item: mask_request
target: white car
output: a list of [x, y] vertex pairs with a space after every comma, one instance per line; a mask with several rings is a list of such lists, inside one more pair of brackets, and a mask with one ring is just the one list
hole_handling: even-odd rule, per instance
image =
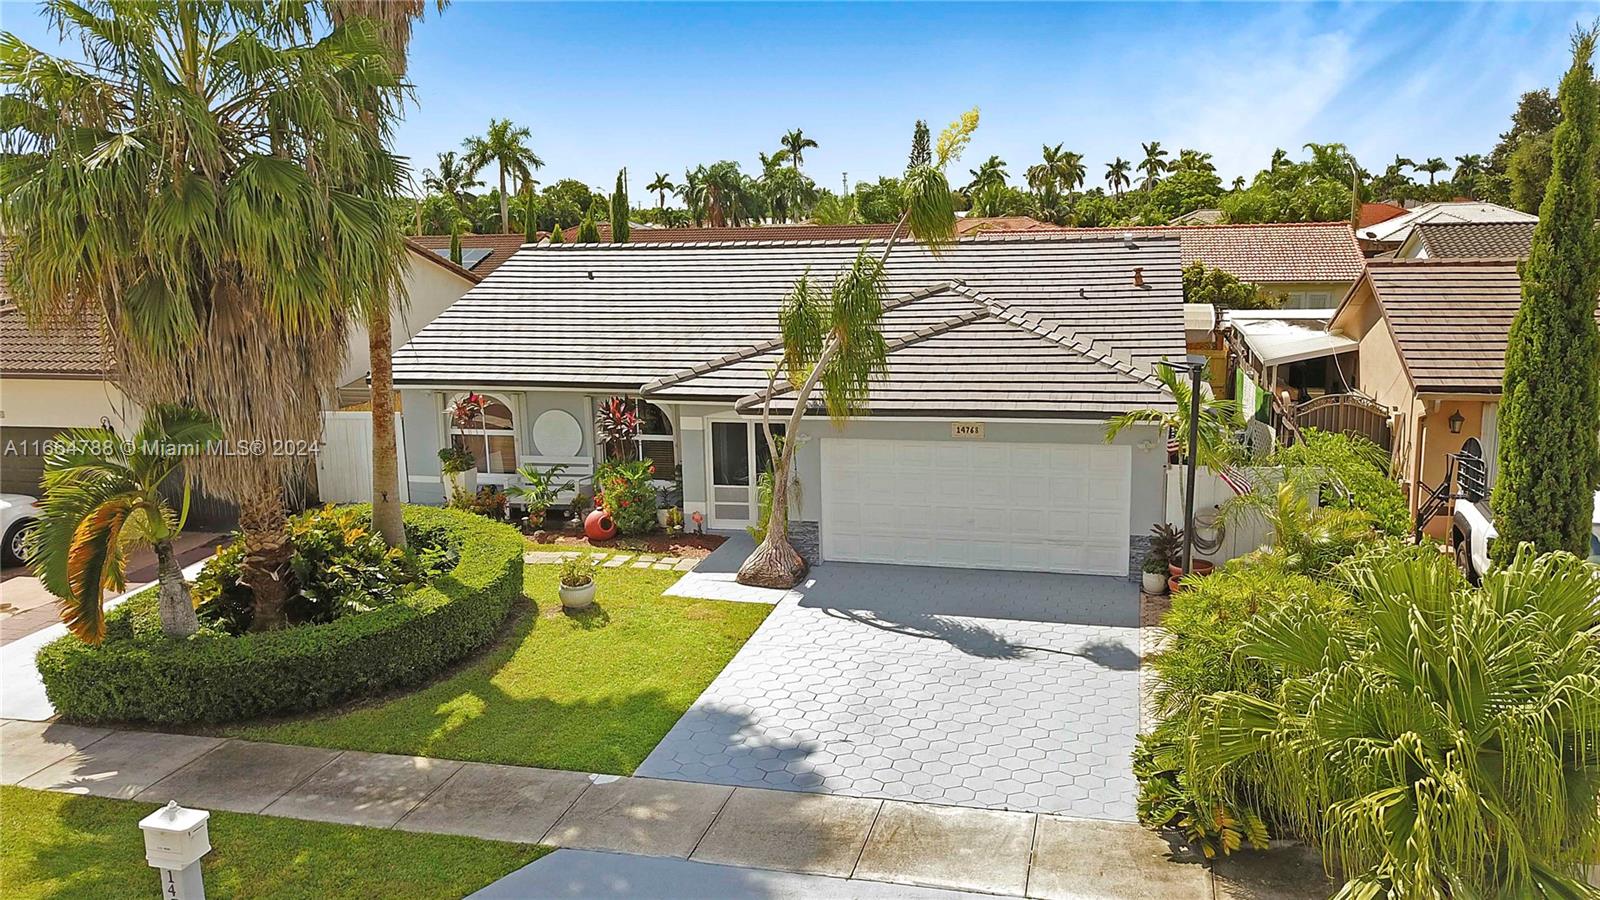
[[4, 535], [0, 548], [5, 565], [20, 565], [24, 559], [23, 543], [26, 534], [38, 520], [40, 501], [31, 496], [16, 494], [0, 494], [0, 535]]
[[[1488, 543], [1497, 533], [1486, 501], [1470, 503], [1463, 500], [1456, 503], [1451, 539], [1454, 545], [1456, 560], [1470, 576], [1474, 577], [1488, 570]], [[1600, 492], [1596, 492], [1591, 531], [1589, 560], [1600, 565]]]

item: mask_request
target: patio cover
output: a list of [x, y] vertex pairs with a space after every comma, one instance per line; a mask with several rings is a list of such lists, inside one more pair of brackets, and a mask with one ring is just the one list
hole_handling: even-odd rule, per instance
[[1311, 327], [1293, 322], [1273, 319], [1250, 321], [1233, 321], [1233, 327], [1263, 367], [1281, 365], [1309, 359], [1330, 356], [1356, 349], [1358, 342], [1350, 338], [1331, 333], [1321, 327]]

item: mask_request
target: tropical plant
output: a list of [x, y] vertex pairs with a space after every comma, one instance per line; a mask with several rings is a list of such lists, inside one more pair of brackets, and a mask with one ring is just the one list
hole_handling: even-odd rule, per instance
[[1190, 846], [1200, 850], [1205, 859], [1214, 859], [1234, 853], [1247, 842], [1253, 849], [1266, 850], [1270, 844], [1267, 827], [1261, 816], [1247, 806], [1213, 796], [1201, 799], [1189, 784], [1189, 777], [1184, 769], [1185, 744], [1173, 735], [1178, 729], [1169, 724], [1150, 734], [1140, 735], [1133, 756], [1133, 773], [1140, 786], [1136, 810], [1140, 823], [1152, 828], [1171, 828], [1179, 832]]
[[471, 470], [476, 467], [476, 461], [472, 454], [453, 444], [440, 449], [437, 454], [443, 475], [450, 476]]
[[508, 174], [520, 181], [530, 178], [532, 170], [542, 168], [543, 162], [527, 144], [532, 132], [526, 127], [514, 126], [509, 119], [491, 119], [485, 135], [466, 138], [463, 142], [466, 166], [475, 173], [491, 163], [496, 164], [498, 170], [500, 225], [501, 233], [510, 233]]
[[188, 588], [172, 543], [184, 526], [190, 498], [190, 478], [183, 476], [180, 508], [174, 511], [161, 485], [190, 458], [205, 451], [207, 444], [222, 436], [213, 418], [193, 409], [162, 405], [150, 411], [130, 440], [107, 428], [69, 430], [55, 437], [46, 454], [42, 482], [45, 494], [38, 526], [27, 537], [28, 563], [46, 589], [59, 598], [61, 618], [73, 634], [93, 644], [104, 637], [103, 591], [124, 589], [126, 551], [135, 546], [150, 544], [156, 557], [162, 632], [181, 639], [199, 628]]
[[1563, 552], [1539, 557], [1524, 547], [1508, 566], [1485, 575], [1482, 588], [1472, 588], [1449, 560], [1427, 548], [1404, 548], [1355, 560], [1340, 573], [1361, 614], [1332, 618], [1313, 608], [1284, 603], [1247, 621], [1235, 653], [1283, 675], [1266, 695], [1227, 690], [1202, 700], [1188, 773], [1192, 788], [1208, 797], [1235, 774], [1247, 771], [1275, 815], [1337, 859], [1348, 880], [1338, 897], [1587, 897], [1584, 870], [1600, 850], [1600, 652], [1594, 633], [1600, 622], [1600, 578], [1593, 567]]
[[779, 314], [784, 352], [762, 397], [762, 431], [773, 461], [772, 516], [764, 539], [742, 565], [736, 578], [743, 584], [791, 588], [805, 572], [806, 564], [788, 541], [788, 490], [797, 440], [778, 441], [771, 426], [771, 409], [780, 377], [786, 381], [785, 392], [793, 405], [784, 435], [798, 435], [813, 393], [819, 386], [830, 418], [841, 423], [865, 404], [871, 379], [886, 370], [886, 347], [880, 328], [886, 287], [885, 266], [903, 231], [936, 251], [955, 239], [955, 211], [945, 169], [962, 154], [979, 122], [976, 107], [945, 129], [938, 138], [932, 164], [908, 169], [903, 184], [901, 216], [880, 254], [874, 256], [864, 244], [850, 267], [836, 275], [830, 288], [821, 288], [806, 274], [796, 281]]
[[[1171, 366], [1157, 365], [1154, 371], [1162, 386], [1175, 400], [1174, 408], [1167, 409], [1145, 408], [1124, 413], [1110, 419], [1106, 426], [1106, 442], [1112, 442], [1125, 428], [1142, 424], [1156, 424], [1174, 436], [1179, 454], [1186, 459], [1191, 445], [1189, 422], [1191, 398], [1190, 383], [1186, 372], [1181, 377]], [[1202, 374], [1198, 440], [1198, 464], [1218, 468], [1237, 462], [1241, 452], [1235, 435], [1244, 427], [1235, 401], [1217, 398], [1211, 391]]]
[[571, 588], [583, 587], [593, 583], [597, 570], [597, 566], [592, 554], [588, 552], [565, 558], [561, 564], [559, 574], [560, 583], [564, 586]]
[[1137, 168], [1145, 175], [1143, 186], [1147, 188], [1153, 186], [1159, 179], [1161, 175], [1169, 169], [1170, 165], [1166, 158], [1169, 154], [1167, 150], [1162, 149], [1159, 141], [1141, 144], [1144, 156]]
[[1157, 523], [1150, 528], [1149, 554], [1163, 561], [1163, 571], [1167, 566], [1180, 564], [1184, 541], [1184, 530], [1169, 523]]
[[683, 183], [674, 190], [683, 201], [695, 227], [701, 227], [704, 222], [704, 187], [703, 183], [705, 171], [704, 165], [692, 170], [685, 170]]
[[529, 463], [516, 471], [521, 482], [507, 488], [506, 492], [510, 498], [521, 501], [527, 510], [530, 527], [537, 527], [543, 520], [549, 509], [555, 505], [561, 493], [568, 490], [576, 490], [576, 481], [557, 482], [569, 466], [562, 464], [555, 464], [543, 469]]
[[1560, 85], [1561, 122], [1554, 130], [1551, 174], [1543, 197], [1529, 255], [1521, 267], [1522, 299], [1507, 340], [1500, 418], [1499, 470], [1493, 501], [1499, 538], [1490, 547], [1495, 560], [1505, 563], [1525, 541], [1542, 551], [1565, 550], [1586, 557], [1592, 522], [1594, 492], [1600, 485], [1600, 378], [1600, 334], [1594, 318], [1600, 288], [1600, 235], [1594, 226], [1598, 203], [1596, 172], [1600, 148], [1600, 86], [1595, 83], [1592, 61], [1597, 33], [1589, 29], [1574, 38], [1573, 63]]
[[788, 157], [794, 170], [798, 171], [803, 162], [804, 150], [819, 147], [818, 143], [814, 140], [806, 137], [801, 129], [794, 129], [784, 135], [781, 142], [784, 149], [788, 153]]
[[836, 225], [859, 224], [861, 220], [854, 195], [837, 195], [827, 191], [821, 195], [811, 210], [810, 221], [820, 225]]
[[595, 422], [597, 433], [609, 459], [613, 461], [626, 461], [636, 450], [635, 442], [639, 434], [640, 418], [637, 405], [624, 397], [614, 396], [598, 406]]
[[[174, 0], [135, 4], [49, 0], [44, 12], [66, 39], [80, 39], [87, 64], [49, 56], [9, 34], [0, 38], [0, 84], [6, 85], [7, 161], [0, 179], [0, 213], [13, 249], [6, 271], [18, 304], [31, 320], [85, 317], [108, 324], [122, 392], [146, 410], [171, 402], [211, 413], [228, 436], [262, 447], [313, 445], [321, 434], [323, 401], [343, 363], [348, 321], [398, 292], [406, 251], [390, 202], [398, 196], [404, 167], [385, 147], [405, 91], [379, 27], [363, 16], [330, 27], [323, 6], [312, 2], [191, 4]], [[238, 503], [257, 628], [282, 624], [283, 571], [287, 561], [285, 485], [300, 484], [307, 457], [218, 455], [193, 461], [209, 493]]]
[[1245, 521], [1254, 520], [1266, 525], [1272, 531], [1272, 542], [1269, 553], [1277, 565], [1288, 571], [1312, 575], [1325, 575], [1336, 565], [1348, 559], [1358, 548], [1377, 539], [1372, 516], [1363, 510], [1331, 506], [1319, 506], [1317, 500], [1321, 474], [1289, 469], [1284, 480], [1275, 486], [1259, 484], [1253, 490], [1230, 498], [1221, 505], [1221, 519], [1232, 528]]
[[1429, 185], [1432, 186], [1436, 183], [1436, 178], [1439, 173], [1447, 170], [1450, 168], [1448, 164], [1444, 159], [1437, 157], [1433, 157], [1416, 166], [1416, 170], [1429, 174]]
[[474, 188], [482, 187], [482, 182], [477, 180], [474, 171], [459, 161], [455, 151], [445, 151], [437, 155], [437, 169], [424, 169], [423, 184], [426, 189], [449, 199], [454, 204], [458, 217], [466, 214], [465, 204]]
[[668, 192], [675, 192], [676, 186], [666, 173], [656, 172], [653, 180], [647, 186], [645, 190], [658, 193], [658, 209], [665, 209], [665, 199]]
[[1477, 177], [1484, 172], [1485, 157], [1481, 154], [1467, 154], [1455, 157], [1456, 166], [1453, 173], [1454, 180], [1457, 184], [1470, 186], [1475, 184]]
[[994, 186], [1005, 187], [1007, 179], [1006, 163], [997, 155], [992, 155], [976, 169], [968, 169], [971, 180], [963, 190], [970, 195], [974, 195]]
[[1363, 510], [1372, 516], [1375, 526], [1384, 533], [1396, 537], [1404, 536], [1411, 528], [1406, 494], [1389, 475], [1389, 453], [1361, 435], [1326, 432], [1308, 426], [1294, 443], [1279, 448], [1272, 456], [1272, 465], [1310, 470], [1323, 480], [1321, 499], [1323, 505]]
[[606, 463], [597, 470], [595, 480], [605, 511], [613, 520], [623, 535], [634, 535], [648, 533], [657, 527], [658, 494], [652, 482], [656, 474], [654, 464], [649, 459]]
[[1117, 197], [1121, 197], [1123, 193], [1131, 184], [1130, 172], [1132, 171], [1132, 164], [1119, 156], [1113, 161], [1106, 164], [1106, 171], [1105, 180], [1108, 186]]
[[629, 222], [630, 208], [627, 191], [627, 171], [624, 167], [617, 175], [615, 188], [610, 200], [610, 210], [611, 240], [615, 243], [627, 243], [631, 233], [631, 227]]
[[[1182, 270], [1184, 301], [1190, 303], [1208, 304], [1218, 309], [1242, 309], [1246, 310], [1275, 309], [1281, 307], [1286, 299], [1284, 295], [1271, 293], [1257, 285], [1244, 282], [1220, 268], [1209, 268], [1201, 260], [1195, 260]], [[1176, 175], [1170, 182], [1178, 180]]]
[[508, 498], [506, 493], [493, 485], [478, 486], [476, 492], [470, 493], [464, 491], [455, 493], [448, 501], [449, 507], [475, 513], [495, 521], [505, 521], [508, 505]]

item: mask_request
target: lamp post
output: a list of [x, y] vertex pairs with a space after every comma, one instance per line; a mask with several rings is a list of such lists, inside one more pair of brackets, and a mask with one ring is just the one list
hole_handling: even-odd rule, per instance
[[1182, 564], [1184, 574], [1190, 574], [1193, 570], [1194, 517], [1197, 474], [1198, 436], [1202, 376], [1206, 362], [1205, 357], [1191, 356], [1181, 363], [1161, 359], [1157, 364], [1179, 373], [1186, 372], [1190, 375], [1190, 402], [1187, 447], [1184, 519], [1184, 542]]

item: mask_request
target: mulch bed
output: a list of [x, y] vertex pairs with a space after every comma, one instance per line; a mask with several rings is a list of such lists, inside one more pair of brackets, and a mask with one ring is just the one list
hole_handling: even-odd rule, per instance
[[726, 540], [725, 536], [687, 533], [671, 535], [662, 532], [633, 536], [623, 536], [603, 541], [591, 541], [579, 530], [548, 530], [542, 529], [527, 534], [535, 543], [568, 545], [614, 551], [629, 551], [699, 559], [708, 555]]

